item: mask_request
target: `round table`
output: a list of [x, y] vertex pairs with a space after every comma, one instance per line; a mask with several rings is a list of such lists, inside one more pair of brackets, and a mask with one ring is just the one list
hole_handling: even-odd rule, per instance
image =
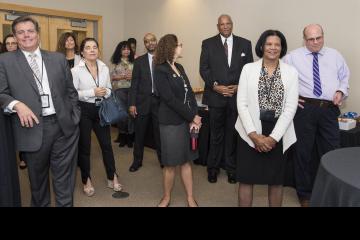
[[310, 206], [315, 207], [360, 207], [360, 147], [353, 148], [349, 148], [339, 149], [328, 153], [322, 157], [312, 194]]

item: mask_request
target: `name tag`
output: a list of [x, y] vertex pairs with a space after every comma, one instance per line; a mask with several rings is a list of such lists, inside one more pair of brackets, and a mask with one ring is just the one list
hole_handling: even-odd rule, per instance
[[41, 95], [42, 108], [50, 108], [50, 103], [49, 94], [45, 94]]

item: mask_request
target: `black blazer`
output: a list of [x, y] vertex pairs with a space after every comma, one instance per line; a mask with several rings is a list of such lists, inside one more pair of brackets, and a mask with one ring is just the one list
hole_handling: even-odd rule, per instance
[[135, 60], [134, 65], [132, 78], [132, 82], [129, 94], [129, 106], [136, 106], [139, 115], [145, 115], [149, 114], [151, 106], [152, 87], [151, 70], [148, 58], [148, 54], [139, 57]]
[[180, 72], [184, 79], [188, 87], [188, 91], [187, 98], [190, 104], [184, 103], [184, 99], [185, 93], [184, 84], [183, 80], [178, 78], [176, 74], [168, 63], [164, 63], [155, 67], [154, 79], [156, 83], [158, 93], [160, 98], [159, 115], [159, 123], [166, 125], [178, 125], [187, 122], [189, 123], [193, 121], [194, 118], [197, 113], [197, 103], [188, 78], [182, 65], [175, 63], [176, 67]]
[[[29, 129], [22, 127], [17, 114], [12, 114], [12, 122], [17, 148], [18, 151], [33, 152], [39, 150], [42, 144], [43, 126], [41, 100], [38, 88], [34, 79], [32, 71], [24, 55], [20, 49], [15, 52], [4, 53], [0, 55], [0, 107], [4, 109], [14, 100], [19, 100], [28, 106], [38, 118], [41, 123]], [[61, 129], [65, 136], [71, 136], [76, 132], [80, 118], [80, 108], [78, 105], [78, 94], [74, 86], [71, 72], [68, 63], [63, 54], [50, 52], [41, 50], [42, 58], [46, 68], [54, 106], [56, 111], [56, 116]]]
[[224, 47], [222, 43], [220, 34], [216, 36], [203, 41], [202, 46], [202, 50], [200, 60], [200, 74], [205, 83], [205, 90], [203, 102], [211, 107], [225, 107], [229, 102], [236, 105], [236, 94], [231, 98], [225, 97], [212, 90], [215, 81], [220, 85], [238, 85], [242, 69], [244, 65], [253, 61], [252, 48], [251, 43], [249, 40], [233, 35], [233, 46], [231, 66], [229, 68], [227, 58], [225, 54]]

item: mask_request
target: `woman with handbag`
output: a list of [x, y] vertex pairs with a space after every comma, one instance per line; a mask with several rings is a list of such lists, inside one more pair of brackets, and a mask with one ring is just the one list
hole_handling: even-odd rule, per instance
[[81, 111], [80, 129], [79, 150], [79, 159], [78, 164], [81, 170], [81, 175], [84, 186], [84, 193], [89, 197], [94, 195], [95, 191], [92, 182], [90, 171], [91, 132], [94, 131], [101, 147], [103, 159], [108, 180], [107, 186], [115, 191], [121, 191], [122, 187], [118, 180], [116, 171], [113, 151], [111, 143], [110, 126], [101, 127], [99, 120], [99, 109], [101, 101], [106, 98], [110, 97], [111, 93], [111, 86], [109, 70], [107, 66], [103, 62], [98, 59], [99, 55], [98, 42], [92, 38], [85, 38], [81, 44], [80, 49], [80, 53], [83, 58], [78, 65], [71, 70], [73, 77], [74, 85], [78, 92], [79, 96]]
[[167, 35], [160, 39], [155, 55], [155, 69], [154, 78], [160, 99], [159, 114], [158, 113], [161, 143], [161, 159], [164, 166], [163, 171], [163, 180], [164, 192], [163, 197], [157, 207], [168, 207], [171, 199], [171, 193], [174, 183], [176, 167], [180, 166], [182, 180], [186, 191], [187, 199], [187, 203], [189, 207], [197, 207], [198, 205], [193, 196], [193, 183], [192, 168], [190, 162], [198, 158], [198, 152], [191, 149], [190, 141], [191, 137], [190, 132], [194, 130], [198, 131], [201, 126], [201, 118], [197, 114], [197, 103], [189, 81], [182, 65], [175, 62], [181, 56], [182, 46], [175, 35]]

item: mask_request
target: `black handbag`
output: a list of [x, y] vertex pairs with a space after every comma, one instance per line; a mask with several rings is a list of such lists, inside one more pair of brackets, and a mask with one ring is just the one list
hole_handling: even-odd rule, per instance
[[99, 112], [100, 124], [101, 126], [105, 126], [118, 123], [128, 117], [128, 114], [127, 109], [124, 103], [118, 99], [116, 95], [112, 92], [110, 97], [106, 99], [105, 99], [101, 102]]

